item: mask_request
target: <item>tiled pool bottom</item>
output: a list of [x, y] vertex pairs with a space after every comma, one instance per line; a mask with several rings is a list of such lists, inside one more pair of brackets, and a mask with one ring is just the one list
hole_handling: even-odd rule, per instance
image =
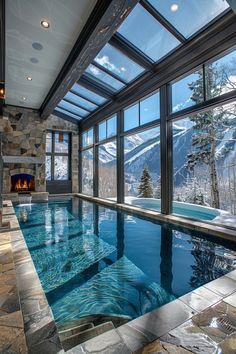
[[234, 269], [235, 245], [229, 242], [216, 240], [197, 233], [193, 233], [164, 224], [155, 223], [80, 200], [76, 198], [71, 201], [19, 206], [15, 208], [29, 249], [56, 321], [60, 325], [65, 325], [68, 321], [80, 319], [89, 316], [106, 316], [114, 320], [115, 325], [140, 316], [195, 289], [204, 284]]

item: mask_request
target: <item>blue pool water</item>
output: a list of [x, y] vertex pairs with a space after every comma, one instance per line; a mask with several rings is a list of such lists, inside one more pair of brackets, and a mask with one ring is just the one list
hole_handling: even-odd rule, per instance
[[133, 319], [162, 305], [236, 268], [235, 260], [236, 252], [236, 247], [233, 243], [218, 240], [200, 233], [191, 232], [166, 223], [157, 223], [129, 214], [120, 212], [75, 198], [70, 200], [28, 205], [17, 205], [15, 209], [27, 244], [49, 303], [52, 309], [56, 321], [60, 326], [71, 320], [75, 320], [91, 315], [98, 315], [115, 316], [127, 319]]

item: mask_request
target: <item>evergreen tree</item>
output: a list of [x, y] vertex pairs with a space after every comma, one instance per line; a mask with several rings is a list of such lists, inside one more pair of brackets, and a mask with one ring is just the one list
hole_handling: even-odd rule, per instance
[[153, 189], [151, 180], [151, 176], [150, 175], [147, 167], [144, 167], [140, 182], [138, 189], [140, 199], [141, 198], [152, 198], [153, 196]]
[[[195, 165], [207, 165], [209, 170], [211, 194], [211, 203], [213, 208], [220, 208], [219, 191], [216, 164], [216, 154], [217, 140], [221, 138], [226, 126], [230, 127], [230, 119], [228, 119], [228, 112], [221, 107], [212, 110], [194, 115], [189, 119], [194, 123], [193, 128], [194, 133], [192, 137], [192, 141], [193, 151], [188, 156], [188, 161], [187, 163], [190, 170], [194, 171]], [[229, 75], [230, 69], [225, 66], [214, 63], [207, 67], [205, 78], [206, 97], [215, 97], [225, 92], [229, 84]], [[192, 95], [191, 99], [197, 104], [201, 102], [204, 95], [203, 74], [201, 70], [199, 73], [199, 79], [191, 83], [189, 86], [192, 91]]]

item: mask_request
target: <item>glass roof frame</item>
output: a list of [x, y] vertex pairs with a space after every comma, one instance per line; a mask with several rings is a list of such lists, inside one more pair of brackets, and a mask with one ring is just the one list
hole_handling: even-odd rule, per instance
[[[73, 102], [64, 97], [63, 100], [71, 104], [88, 112], [89, 114], [83, 117], [82, 117], [67, 109], [68, 113], [78, 116], [79, 120], [86, 118], [87, 119], [92, 114], [109, 102], [110, 103], [115, 100], [116, 95], [124, 90], [147, 73], [155, 72], [157, 65], [183, 45], [189, 42], [192, 38], [197, 36], [213, 23], [230, 11], [230, 7], [228, 8], [218, 15], [192, 35], [190, 37], [186, 37], [176, 29], [176, 27], [171, 23], [147, 0], [141, 0], [138, 4], [167, 31], [177, 40], [179, 41], [179, 45], [176, 46], [156, 61], [151, 58], [117, 31], [108, 42], [112, 46], [118, 50], [124, 55], [143, 68], [144, 70], [131, 81], [126, 81], [116, 73], [100, 64], [95, 59], [90, 63], [92, 65], [105, 74], [124, 85], [121, 89], [116, 89], [106, 83], [94, 75], [85, 72], [77, 82], [78, 84], [83, 86], [88, 90], [104, 98], [105, 102], [99, 104], [91, 98], [87, 98], [86, 95], [80, 94], [71, 88], [68, 92], [72, 93], [78, 97], [88, 101], [96, 106], [95, 110], [84, 107], [77, 102]], [[65, 111], [66, 110], [58, 105], [57, 107]]]

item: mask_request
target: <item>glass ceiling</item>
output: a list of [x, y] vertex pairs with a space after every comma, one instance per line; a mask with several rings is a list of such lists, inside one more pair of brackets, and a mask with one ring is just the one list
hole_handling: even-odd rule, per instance
[[110, 102], [118, 92], [124, 89], [131, 83], [152, 67], [156, 62], [161, 60], [175, 49], [188, 41], [189, 38], [198, 33], [216, 18], [230, 8], [226, 0], [141, 0], [121, 25], [113, 38], [119, 39], [106, 44], [87, 68], [81, 78], [71, 89], [60, 102], [54, 110], [77, 120], [87, 117], [93, 112], [109, 100]]
[[158, 0], [149, 0], [150, 4], [174, 26], [184, 37], [188, 38], [198, 31], [229, 7], [229, 6], [226, 0], [180, 0], [176, 1], [170, 0], [166, 0], [162, 1]]
[[121, 35], [155, 62], [164, 56], [173, 49], [177, 47], [181, 43], [169, 32], [150, 14], [139, 4], [138, 4], [131, 13], [128, 17], [123, 23], [118, 30], [118, 33]]

